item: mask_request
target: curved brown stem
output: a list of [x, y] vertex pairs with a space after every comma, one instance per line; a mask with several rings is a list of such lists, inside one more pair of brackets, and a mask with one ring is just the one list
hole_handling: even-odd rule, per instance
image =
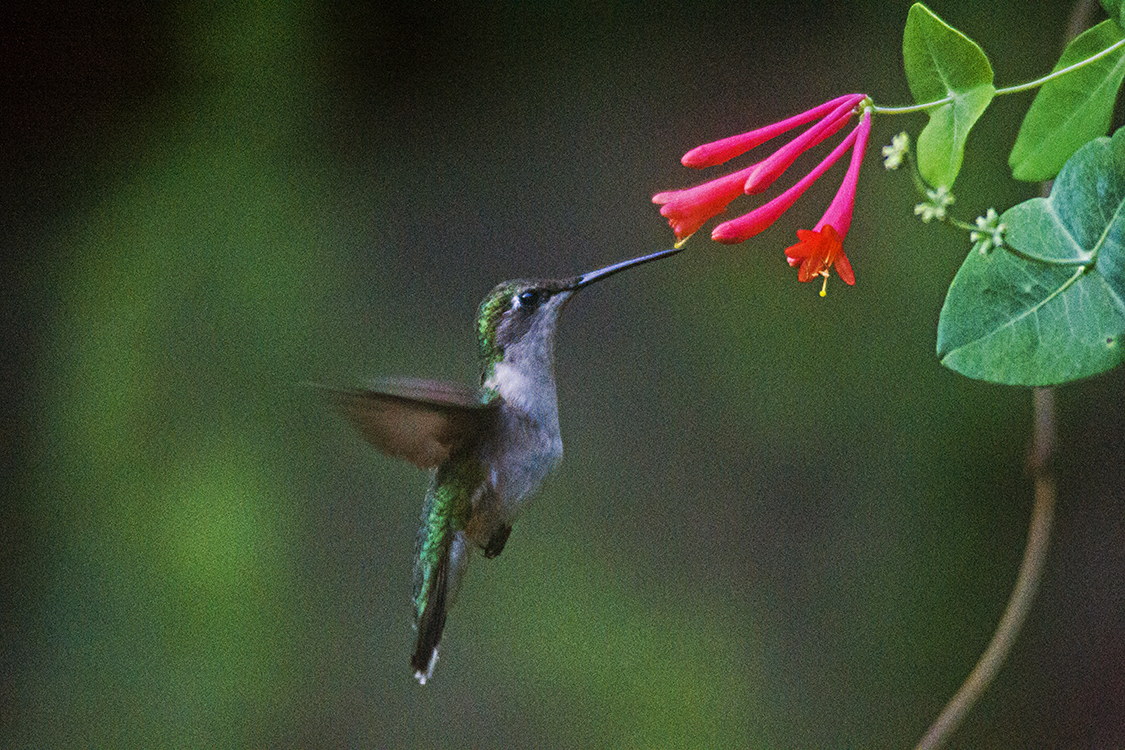
[[1054, 445], [1054, 393], [1052, 388], [1037, 388], [1034, 392], [1035, 428], [1029, 463], [1035, 482], [1035, 500], [1027, 544], [1018, 577], [1007, 607], [991, 641], [972, 672], [918, 744], [917, 750], [931, 750], [941, 747], [958, 726], [965, 715], [992, 681], [1002, 665], [1016, 638], [1035, 597], [1046, 559], [1054, 513], [1056, 491], [1050, 460]]

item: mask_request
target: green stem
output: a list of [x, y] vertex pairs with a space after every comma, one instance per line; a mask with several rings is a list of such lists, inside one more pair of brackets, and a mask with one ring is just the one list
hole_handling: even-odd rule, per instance
[[920, 104], [897, 107], [884, 107], [872, 104], [870, 108], [873, 113], [882, 114], [908, 114], [934, 108], [953, 101], [953, 97], [949, 96], [942, 99], [931, 102]]
[[[1125, 38], [1113, 44], [1088, 58], [1056, 71], [1033, 81], [995, 90], [994, 96], [1018, 93], [1041, 86], [1068, 73], [1075, 71], [1104, 57], [1125, 46]], [[873, 113], [886, 114], [906, 114], [931, 109], [952, 102], [954, 98], [952, 95], [941, 99], [926, 103], [897, 107], [883, 107], [872, 104], [870, 108]]]
[[911, 177], [917, 192], [925, 198], [929, 187], [921, 175], [916, 159], [912, 158], [911, 152], [907, 152], [905, 159], [909, 160]]
[[1007, 94], [1017, 93], [1040, 86], [1065, 74], [1073, 71], [1104, 57], [1125, 45], [1125, 38], [1084, 60], [1061, 69], [1034, 81], [1002, 89], [997, 89], [995, 93], [997, 96]]

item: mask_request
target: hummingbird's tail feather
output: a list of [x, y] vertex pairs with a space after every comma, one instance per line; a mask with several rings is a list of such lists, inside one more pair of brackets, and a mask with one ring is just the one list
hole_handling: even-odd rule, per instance
[[431, 580], [431, 589], [428, 593], [426, 604], [419, 614], [417, 625], [417, 637], [415, 650], [411, 658], [411, 664], [415, 671], [415, 677], [423, 686], [431, 676], [437, 659], [437, 651], [444, 627], [448, 606], [446, 598], [449, 558], [448, 550], [441, 559]]
[[472, 507], [471, 493], [481, 482], [479, 464], [469, 459], [443, 465], [435, 471], [423, 508], [417, 542], [414, 581], [414, 608], [417, 642], [411, 661], [417, 679], [423, 685], [431, 676], [445, 623], [447, 611], [455, 599], [468, 559], [469, 541], [464, 529]]
[[418, 598], [420, 605], [417, 611], [417, 637], [415, 649], [411, 659], [411, 664], [415, 671], [415, 677], [423, 686], [431, 676], [436, 662], [448, 610], [455, 599], [468, 559], [468, 542], [463, 532], [450, 533], [448, 548], [441, 554], [435, 567], [427, 577], [427, 583]]

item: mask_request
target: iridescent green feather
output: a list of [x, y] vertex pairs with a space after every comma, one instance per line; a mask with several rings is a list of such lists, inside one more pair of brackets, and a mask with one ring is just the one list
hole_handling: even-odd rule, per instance
[[497, 343], [497, 329], [502, 316], [511, 303], [511, 299], [519, 285], [518, 282], [507, 282], [494, 288], [480, 305], [477, 322], [478, 344], [483, 372], [488, 373], [503, 359], [504, 351]]

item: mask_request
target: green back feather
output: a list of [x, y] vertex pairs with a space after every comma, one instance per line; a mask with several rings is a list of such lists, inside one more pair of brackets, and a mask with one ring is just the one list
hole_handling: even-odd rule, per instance
[[476, 460], [466, 457], [441, 466], [436, 472], [424, 503], [416, 547], [416, 563], [414, 581], [415, 618], [420, 618], [432, 593], [432, 587], [438, 567], [456, 532], [465, 528], [472, 513], [471, 500], [472, 494], [484, 479], [481, 466]]

